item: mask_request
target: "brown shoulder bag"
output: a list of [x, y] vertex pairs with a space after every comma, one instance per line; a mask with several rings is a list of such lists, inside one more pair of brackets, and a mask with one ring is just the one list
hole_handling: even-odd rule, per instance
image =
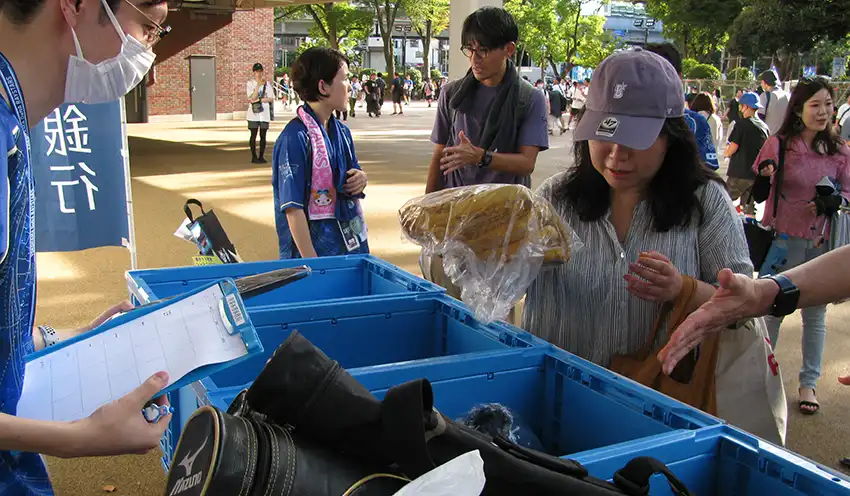
[[713, 333], [702, 342], [698, 349], [694, 350], [681, 360], [669, 377], [663, 373], [661, 364], [653, 351], [653, 347], [665, 317], [669, 315], [667, 336], [663, 341], [663, 346], [668, 343], [671, 335], [687, 316], [687, 309], [691, 300], [696, 293], [697, 281], [690, 276], [683, 276], [683, 289], [673, 304], [665, 304], [656, 320], [653, 331], [646, 346], [632, 355], [617, 355], [613, 357], [609, 369], [694, 407], [715, 415], [717, 411], [716, 400], [715, 371], [719, 349], [719, 333]]

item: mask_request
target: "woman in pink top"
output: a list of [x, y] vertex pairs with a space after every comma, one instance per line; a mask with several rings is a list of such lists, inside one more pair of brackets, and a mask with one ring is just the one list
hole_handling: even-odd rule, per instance
[[[841, 138], [836, 135], [830, 123], [833, 112], [833, 88], [824, 78], [803, 78], [793, 90], [783, 124], [778, 133], [765, 142], [753, 166], [754, 172], [773, 177], [774, 187], [767, 202], [763, 223], [772, 226], [777, 232], [789, 235], [786, 262], [779, 271], [788, 270], [825, 253], [827, 249], [825, 239], [829, 234], [829, 220], [841, 204], [850, 198], [850, 150]], [[799, 375], [800, 387], [800, 411], [805, 414], [815, 414], [819, 408], [815, 392], [816, 381], [821, 376], [821, 363], [826, 331], [826, 305], [803, 309], [802, 368]], [[775, 166], [778, 162], [780, 138], [785, 150], [777, 213], [773, 211], [773, 199], [776, 192]], [[843, 186], [842, 196], [823, 197], [817, 194], [815, 186], [827, 177], [837, 186]], [[765, 317], [772, 346], [776, 347], [782, 318]]]

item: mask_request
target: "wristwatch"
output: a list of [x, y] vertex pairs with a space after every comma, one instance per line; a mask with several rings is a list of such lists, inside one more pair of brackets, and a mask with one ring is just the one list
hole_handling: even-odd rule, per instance
[[793, 313], [797, 308], [800, 296], [800, 291], [792, 282], [789, 278], [780, 274], [775, 275], [766, 275], [760, 279], [769, 279], [776, 283], [779, 287], [779, 291], [773, 303], [771, 310], [771, 315], [777, 317], [782, 317]]
[[490, 165], [492, 161], [493, 156], [491, 151], [487, 150], [485, 150], [484, 154], [481, 160], [478, 165], [481, 168], [488, 168]]
[[38, 328], [41, 333], [44, 343], [45, 348], [52, 346], [58, 343], [59, 339], [58, 335], [53, 327], [45, 325], [38, 326]]

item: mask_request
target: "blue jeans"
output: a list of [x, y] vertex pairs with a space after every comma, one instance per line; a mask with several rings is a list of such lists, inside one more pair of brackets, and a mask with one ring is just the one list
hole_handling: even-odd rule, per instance
[[[802, 366], [799, 376], [800, 388], [814, 388], [821, 374], [821, 365], [826, 333], [826, 305], [812, 307], [801, 309], [803, 326], [802, 339]], [[800, 238], [792, 237], [788, 241], [788, 250], [785, 264], [781, 268], [780, 272], [786, 271], [826, 253], [827, 247], [825, 243], [816, 249], [811, 241]], [[767, 316], [765, 319], [771, 343], [774, 349], [778, 346], [779, 331], [783, 318]]]

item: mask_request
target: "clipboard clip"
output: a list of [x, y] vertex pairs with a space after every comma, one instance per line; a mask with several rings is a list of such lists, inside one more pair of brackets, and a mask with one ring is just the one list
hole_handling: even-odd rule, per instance
[[254, 336], [244, 334], [242, 331], [250, 327], [247, 311], [245, 307], [238, 288], [231, 280], [223, 280], [220, 284], [224, 297], [219, 301], [219, 310], [225, 329], [229, 335], [241, 335], [246, 346], [250, 351], [261, 346], [258, 339]]
[[170, 414], [174, 413], [174, 407], [167, 405], [158, 405], [154, 403], [151, 403], [142, 409], [142, 413], [148, 423], [156, 424], [164, 417]]

